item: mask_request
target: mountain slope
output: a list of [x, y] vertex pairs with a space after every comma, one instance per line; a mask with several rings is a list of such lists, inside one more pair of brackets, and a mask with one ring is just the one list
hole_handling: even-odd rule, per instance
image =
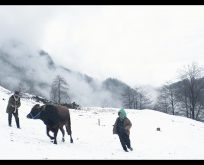
[[[73, 71], [65, 67], [57, 65], [52, 59], [50, 55], [44, 51], [31, 48], [27, 47], [24, 43], [14, 42], [8, 42], [3, 45], [0, 45], [0, 63], [1, 67], [0, 72], [0, 85], [1, 85], [10, 90], [20, 89], [23, 91], [33, 94], [42, 96], [48, 99], [50, 98], [50, 93], [51, 85], [55, 77], [59, 75], [65, 79], [69, 85], [69, 93], [72, 101], [74, 101], [81, 105], [86, 106], [100, 106], [121, 107], [122, 103], [117, 90], [111, 90], [115, 85], [114, 83], [110, 84], [109, 82], [109, 87], [105, 86], [105, 89], [103, 84], [107, 84], [110, 79], [107, 79], [104, 83], [100, 82], [93, 78], [85, 74], [75, 71]], [[123, 84], [120, 83], [121, 87], [117, 86], [116, 88], [122, 88]]]

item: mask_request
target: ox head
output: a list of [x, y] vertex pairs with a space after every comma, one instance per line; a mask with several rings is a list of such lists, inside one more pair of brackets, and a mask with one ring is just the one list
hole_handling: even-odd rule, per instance
[[37, 104], [34, 106], [33, 107], [31, 110], [31, 111], [27, 116], [27, 118], [32, 119], [39, 119], [40, 117], [40, 113], [41, 115], [42, 110], [41, 106], [38, 104]]

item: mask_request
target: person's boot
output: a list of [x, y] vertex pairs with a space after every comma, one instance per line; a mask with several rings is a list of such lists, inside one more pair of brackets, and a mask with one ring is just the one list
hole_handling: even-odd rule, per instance
[[123, 150], [126, 152], [128, 152], [128, 150], [126, 149]]
[[17, 119], [16, 122], [17, 128], [21, 129], [20, 128], [19, 119]]
[[123, 147], [123, 149], [125, 152], [129, 152], [128, 151], [126, 147]]
[[133, 148], [131, 147], [127, 148], [131, 151], [133, 151]]

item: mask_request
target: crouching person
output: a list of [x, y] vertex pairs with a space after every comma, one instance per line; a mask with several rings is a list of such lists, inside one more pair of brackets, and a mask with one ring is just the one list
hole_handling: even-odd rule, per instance
[[131, 151], [133, 150], [131, 146], [130, 138], [129, 137], [130, 133], [130, 129], [132, 125], [131, 121], [127, 118], [125, 110], [122, 107], [118, 113], [118, 117], [119, 116], [116, 120], [113, 128], [113, 134], [118, 134], [120, 141], [121, 144], [124, 150], [124, 151], [128, 152], [127, 148], [131, 150]]
[[19, 92], [17, 91], [14, 92], [14, 93], [9, 99], [6, 112], [8, 113], [8, 124], [11, 128], [12, 124], [11, 126], [12, 120], [12, 114], [15, 118], [17, 128], [21, 129], [20, 128], [20, 126], [18, 114], [18, 109], [21, 105]]

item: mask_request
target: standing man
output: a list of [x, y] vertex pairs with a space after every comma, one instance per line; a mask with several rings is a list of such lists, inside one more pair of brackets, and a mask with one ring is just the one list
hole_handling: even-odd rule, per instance
[[6, 112], [8, 113], [8, 123], [11, 128], [12, 124], [11, 126], [12, 120], [12, 115], [14, 115], [16, 123], [17, 128], [21, 129], [20, 128], [18, 113], [18, 109], [21, 105], [19, 91], [15, 91], [13, 95], [9, 98], [9, 100]]
[[129, 137], [130, 133], [130, 129], [132, 125], [131, 121], [128, 119], [125, 111], [122, 107], [118, 113], [118, 117], [119, 116], [116, 120], [113, 128], [113, 134], [118, 134], [120, 141], [124, 151], [128, 152], [127, 148], [132, 151], [134, 149], [131, 146], [130, 138]]

